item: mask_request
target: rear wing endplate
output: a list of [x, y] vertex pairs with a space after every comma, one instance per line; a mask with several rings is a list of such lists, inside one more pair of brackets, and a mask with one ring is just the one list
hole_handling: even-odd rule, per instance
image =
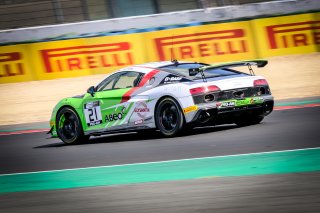
[[209, 69], [216, 69], [227, 68], [243, 66], [248, 66], [249, 69], [251, 74], [254, 74], [252, 69], [251, 66], [256, 66], [259, 68], [266, 66], [268, 63], [268, 61], [266, 60], [242, 60], [244, 61], [230, 62], [226, 63], [216, 64], [205, 66], [199, 68], [195, 68], [189, 69], [189, 74], [190, 76], [194, 76], [198, 74], [199, 73], [203, 73], [204, 70]]

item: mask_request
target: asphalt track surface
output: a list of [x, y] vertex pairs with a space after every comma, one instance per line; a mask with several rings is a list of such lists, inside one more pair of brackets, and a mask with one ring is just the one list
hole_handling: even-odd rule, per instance
[[[45, 133], [35, 133], [5, 136], [0, 136], [0, 174], [53, 170], [125, 164], [218, 156], [320, 147], [320, 107], [275, 111], [259, 125], [244, 127], [239, 127], [232, 125], [196, 129], [183, 136], [169, 139], [163, 138], [157, 133], [151, 135], [146, 135], [133, 133], [100, 137], [92, 139], [90, 143], [81, 145], [66, 146], [56, 139], [47, 140]], [[0, 195], [0, 212], [7, 212], [110, 212], [320, 212], [320, 171], [309, 173], [292, 173], [288, 174], [234, 177], [218, 177], [214, 178], [128, 185], [31, 192], [12, 193]]]

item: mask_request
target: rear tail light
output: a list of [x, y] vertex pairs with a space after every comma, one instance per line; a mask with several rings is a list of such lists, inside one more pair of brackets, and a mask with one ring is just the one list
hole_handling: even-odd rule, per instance
[[207, 87], [208, 91], [206, 92], [212, 92], [221, 90], [220, 89], [220, 88], [214, 85], [209, 86]]
[[205, 87], [196, 87], [198, 88], [194, 88], [190, 89], [190, 91], [191, 95], [195, 95], [200, 93], [204, 93], [205, 91]]
[[197, 94], [211, 92], [220, 91], [220, 88], [214, 85], [209, 85], [211, 86], [203, 87], [199, 87], [190, 89], [190, 91], [191, 95], [195, 95]]
[[254, 80], [253, 84], [255, 85], [253, 86], [268, 86], [268, 82], [264, 79], [257, 79], [259, 80]]

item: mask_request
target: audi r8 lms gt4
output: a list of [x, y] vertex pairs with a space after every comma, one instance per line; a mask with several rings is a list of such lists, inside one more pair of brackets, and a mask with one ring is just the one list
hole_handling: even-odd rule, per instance
[[[235, 123], [240, 126], [256, 124], [260, 123], [264, 117], [272, 112], [274, 100], [267, 82], [264, 77], [254, 75], [252, 66], [263, 67], [267, 64], [267, 60], [253, 60], [211, 65], [193, 62], [181, 62], [174, 61], [155, 62], [123, 68], [111, 74], [96, 86], [91, 86], [85, 94], [63, 99], [54, 107], [50, 121], [50, 132], [53, 137], [57, 137], [67, 144], [73, 144], [87, 141], [90, 136], [97, 136], [110, 133], [133, 131], [147, 131], [158, 130], [165, 136], [175, 136], [187, 129], [198, 126], [214, 125]], [[234, 70], [240, 66], [247, 66], [251, 74]]]

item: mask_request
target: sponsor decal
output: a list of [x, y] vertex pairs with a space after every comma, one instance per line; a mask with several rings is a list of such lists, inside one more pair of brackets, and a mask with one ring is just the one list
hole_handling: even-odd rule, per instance
[[252, 103], [263, 103], [264, 99], [261, 97], [256, 97], [252, 98]]
[[244, 53], [248, 52], [248, 41], [244, 38], [246, 37], [246, 33], [244, 29], [227, 29], [229, 30], [210, 31], [198, 33], [186, 34], [181, 35], [156, 38], [154, 40], [159, 58], [161, 61], [172, 58], [186, 59], [204, 57], [208, 57], [216, 55], [224, 55], [233, 54]]
[[24, 75], [25, 71], [24, 70], [23, 65], [21, 61], [23, 58], [22, 59], [22, 54], [19, 52], [11, 52], [7, 53], [0, 53], [0, 78], [5, 77], [21, 75]]
[[126, 113], [125, 112], [126, 107], [123, 107], [120, 112], [116, 112], [111, 114], [107, 114], [105, 118], [106, 123], [114, 121], [121, 120], [124, 118]]
[[189, 106], [189, 107], [183, 109], [183, 111], [185, 114], [189, 113], [198, 109], [198, 106], [194, 105], [193, 106]]
[[142, 119], [135, 121], [134, 124], [135, 125], [143, 124], [144, 120]]
[[144, 118], [149, 114], [150, 110], [147, 106], [148, 105], [144, 102], [138, 102], [136, 108], [135, 106], [134, 112], [137, 113], [137, 114], [140, 118]]
[[256, 101], [263, 100], [263, 98], [261, 97], [254, 97], [253, 100]]
[[94, 126], [102, 123], [102, 119], [100, 106], [100, 102], [99, 101], [95, 101], [93, 102], [89, 102], [85, 104], [84, 105], [84, 112], [86, 120], [87, 125], [90, 126]]
[[165, 82], [170, 81], [179, 81], [183, 78], [182, 77], [178, 77], [172, 76], [174, 77], [166, 77], [164, 80]]
[[307, 21], [305, 22], [300, 22], [284, 24], [267, 26], [266, 27], [267, 36], [269, 44], [269, 48], [272, 49], [289, 48], [294, 47], [314, 45], [320, 45], [320, 32], [315, 31], [320, 29], [320, 21]]
[[129, 42], [120, 42], [116, 43], [112, 43], [93, 45], [74, 46], [61, 48], [47, 49], [40, 50], [43, 62], [45, 66], [45, 72], [48, 73], [68, 71], [101, 68], [112, 67], [125, 66], [134, 64], [133, 59], [133, 55], [130, 44]]
[[107, 113], [106, 118], [106, 122], [110, 122], [118, 120], [122, 120], [124, 116], [123, 116], [124, 114], [120, 112], [119, 113], [115, 113], [111, 114], [108, 115]]
[[235, 105], [235, 101], [226, 101], [228, 102], [223, 102], [221, 103], [221, 107], [234, 107]]
[[184, 82], [191, 81], [182, 77], [170, 74], [166, 76], [160, 83], [161, 84], [167, 84], [180, 82]]
[[249, 98], [242, 100], [236, 100], [235, 105], [238, 106], [249, 105], [251, 103], [251, 99], [250, 98], [248, 99]]
[[252, 104], [263, 103], [263, 98], [261, 97], [253, 97], [255, 98], [251, 98], [241, 99], [233, 100], [222, 102], [217, 102], [216, 105], [218, 108], [229, 107], [241, 106], [248, 105]]

